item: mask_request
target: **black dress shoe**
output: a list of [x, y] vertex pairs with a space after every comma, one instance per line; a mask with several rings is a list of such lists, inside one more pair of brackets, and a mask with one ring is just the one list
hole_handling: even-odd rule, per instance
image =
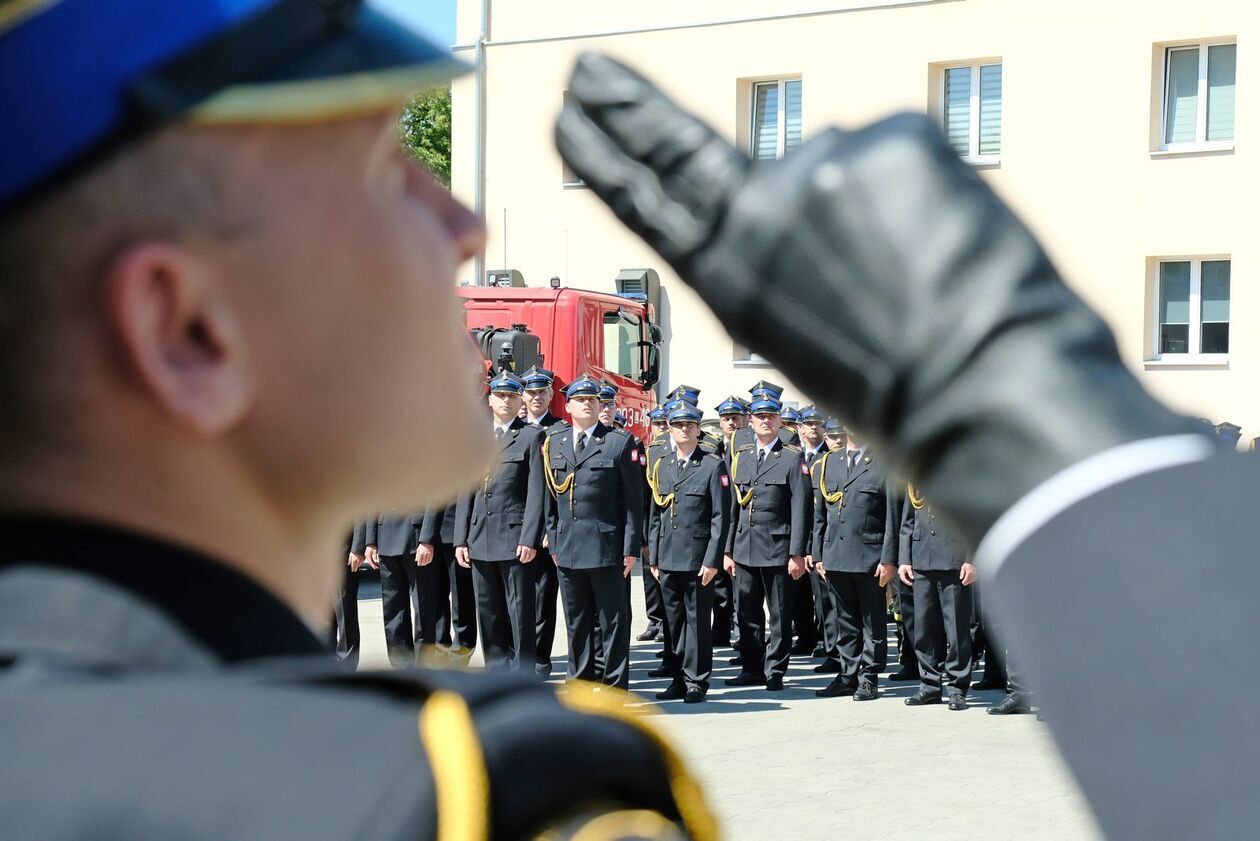
[[781, 675], [771, 675], [766, 682], [766, 691], [781, 691], [784, 689], [783, 678]]
[[898, 682], [917, 681], [921, 679], [919, 671], [903, 667], [899, 670], [887, 676], [888, 681]]
[[687, 689], [683, 701], [687, 704], [693, 704], [705, 701], [707, 691], [697, 686], [694, 686]]
[[967, 709], [967, 704], [965, 696], [961, 693], [951, 693], [948, 700], [948, 709], [955, 711], [959, 711]]
[[673, 669], [667, 665], [663, 664], [649, 671], [647, 676], [654, 678], [672, 677], [673, 673]]
[[837, 697], [853, 695], [855, 692], [855, 688], [853, 684], [838, 676], [829, 684], [825, 687], [815, 691], [815, 695], [819, 697]]
[[862, 683], [853, 694], [852, 699], [855, 701], [866, 701], [875, 700], [878, 696], [878, 691], [874, 685], [867, 683]]
[[920, 688], [915, 694], [905, 699], [904, 703], [909, 706], [918, 706], [942, 703], [942, 698], [940, 693], [926, 690]]
[[727, 686], [760, 686], [766, 684], [766, 678], [751, 674], [742, 672], [734, 677], [726, 679], [723, 683]]
[[654, 656], [658, 659], [663, 659], [665, 656], [665, 652], [666, 651], [663, 650], [655, 652]]
[[729, 665], [738, 666], [742, 666], [742, 659], [739, 655], [735, 657], [731, 658], [727, 661]]
[[843, 667], [839, 661], [828, 659], [822, 663], [813, 667], [813, 672], [821, 674], [838, 674]]
[[683, 699], [687, 692], [685, 685], [680, 682], [672, 683], [672, 684], [663, 691], [656, 693], [655, 698], [662, 701]]
[[653, 640], [657, 642], [665, 642], [665, 635], [663, 629], [658, 629], [654, 635]]
[[1023, 698], [1016, 694], [1009, 694], [1002, 701], [995, 705], [988, 708], [987, 713], [993, 715], [1025, 714], [1031, 712], [1031, 708]]
[[650, 626], [636, 637], [636, 641], [650, 641], [655, 639], [660, 630], [658, 627]]
[[1006, 686], [1005, 682], [994, 679], [986, 678], [973, 685], [973, 689], [980, 691], [996, 690], [1000, 689], [1004, 690]]
[[826, 651], [825, 647], [821, 643], [814, 648], [811, 656], [815, 658], [821, 658], [826, 656]]

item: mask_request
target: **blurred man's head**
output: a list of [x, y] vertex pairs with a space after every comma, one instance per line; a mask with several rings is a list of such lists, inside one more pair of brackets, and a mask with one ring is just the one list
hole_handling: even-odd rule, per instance
[[[58, 170], [43, 158], [0, 162], [0, 260], [5, 276], [0, 318], [0, 387], [7, 399], [0, 425], [0, 491], [11, 507], [102, 520], [169, 536], [250, 567], [248, 542], [269, 538], [296, 547], [338, 535], [354, 515], [380, 508], [442, 502], [475, 479], [484, 465], [469, 452], [483, 452], [477, 388], [465, 374], [475, 362], [453, 297], [455, 271], [483, 245], [482, 225], [399, 147], [396, 85], [425, 73], [371, 74], [394, 58], [381, 51], [360, 69], [345, 63], [351, 42], [385, 30], [350, 27], [303, 46], [276, 44], [277, 55], [295, 55], [303, 69], [282, 95], [226, 66], [208, 67], [229, 89], [193, 103], [183, 115], [156, 117], [147, 136], [102, 153], [81, 170]], [[65, 74], [53, 90], [80, 90], [94, 107], [80, 110], [103, 124], [79, 122], [76, 103], [30, 99], [15, 85], [1, 93], [7, 120], [64, 129], [24, 142], [32, 157], [58, 144], [66, 160], [87, 155], [103, 143], [110, 119], [137, 118], [108, 111], [144, 76], [177, 104], [183, 82], [118, 33], [42, 62], [39, 39], [63, 37], [58, 18], [37, 14], [6, 34], [6, 57], [30, 63], [29, 71]], [[299, 580], [304, 608], [314, 608], [322, 576], [310, 576], [315, 586]], [[168, 43], [192, 45], [208, 33], [167, 32]], [[199, 19], [191, 12], [160, 23], [170, 29]], [[367, 54], [375, 45], [355, 42], [349, 58]], [[356, 88], [336, 76], [361, 70]]]

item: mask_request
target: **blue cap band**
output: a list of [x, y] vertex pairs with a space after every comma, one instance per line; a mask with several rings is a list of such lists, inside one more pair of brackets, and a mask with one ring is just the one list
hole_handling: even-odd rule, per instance
[[702, 412], [697, 408], [684, 402], [683, 405], [669, 413], [668, 419], [670, 424], [682, 422], [690, 422], [699, 423], [703, 416]]
[[587, 396], [598, 397], [600, 393], [600, 384], [586, 375], [568, 385], [565, 392], [567, 398], [571, 398], [579, 396]]
[[763, 413], [778, 414], [782, 414], [782, 405], [778, 400], [771, 399], [754, 400], [750, 407], [750, 413], [755, 414]]

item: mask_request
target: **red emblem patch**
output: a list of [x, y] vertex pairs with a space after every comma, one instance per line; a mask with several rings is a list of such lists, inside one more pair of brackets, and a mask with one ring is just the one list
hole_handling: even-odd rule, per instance
[[730, 483], [729, 476], [725, 474], [720, 475], [720, 480], [723, 487], [729, 487]]
[[804, 475], [809, 476], [810, 474], [808, 467], [803, 461], [801, 464], [801, 470]]
[[631, 453], [631, 458], [633, 463], [638, 463], [639, 459], [639, 453], [637, 449], [633, 449]]

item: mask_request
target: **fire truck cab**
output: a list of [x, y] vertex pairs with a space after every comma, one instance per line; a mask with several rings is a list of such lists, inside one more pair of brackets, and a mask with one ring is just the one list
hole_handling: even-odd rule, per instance
[[[567, 419], [563, 389], [584, 372], [609, 380], [619, 387], [619, 409], [627, 420], [627, 428], [642, 439], [648, 436], [647, 412], [656, 404], [654, 388], [659, 378], [661, 331], [653, 322], [654, 308], [648, 293], [613, 294], [571, 288], [491, 287], [462, 287], [457, 291], [464, 300], [466, 323], [475, 338], [483, 335], [482, 352], [489, 366], [495, 366], [500, 345], [530, 348], [534, 342], [520, 340], [535, 335], [540, 359], [531, 359], [532, 351], [517, 352], [509, 367], [519, 373], [534, 364], [551, 369], [556, 374], [552, 413]], [[483, 328], [499, 328], [492, 333]]]

